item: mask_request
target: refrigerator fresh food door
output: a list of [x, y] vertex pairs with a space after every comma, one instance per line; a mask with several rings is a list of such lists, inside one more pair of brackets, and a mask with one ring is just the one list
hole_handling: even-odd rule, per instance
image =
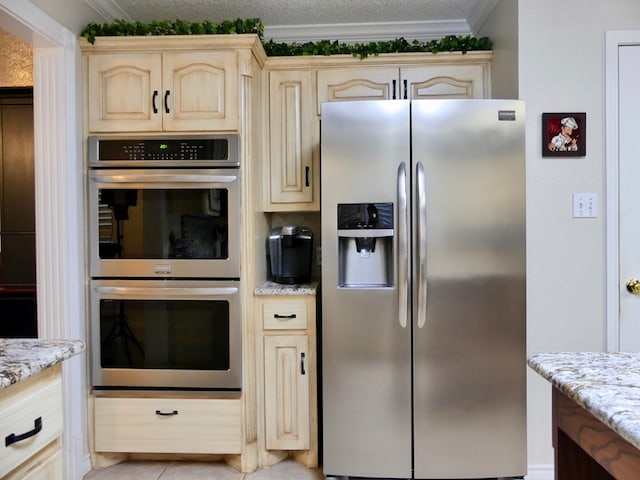
[[521, 476], [526, 473], [525, 390], [525, 243], [524, 106], [518, 101], [470, 100], [426, 100], [412, 102], [412, 140], [414, 171], [414, 270], [414, 458], [415, 478], [476, 478]]
[[[399, 318], [401, 297], [407, 303], [408, 295], [399, 296], [398, 264], [394, 257], [398, 251], [398, 210], [398, 171], [404, 161], [407, 196], [409, 192], [409, 101], [323, 103], [321, 133], [322, 205], [322, 274], [323, 468], [325, 475], [382, 478], [411, 478], [411, 321]], [[378, 255], [389, 256], [390, 262], [378, 262]], [[406, 264], [400, 275], [408, 277]], [[408, 254], [408, 244], [400, 250]], [[376, 223], [385, 228], [374, 229]], [[343, 228], [337, 231], [338, 222]]]

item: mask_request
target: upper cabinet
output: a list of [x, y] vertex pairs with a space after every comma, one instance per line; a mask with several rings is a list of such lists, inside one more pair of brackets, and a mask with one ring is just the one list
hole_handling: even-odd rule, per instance
[[140, 131], [176, 131], [235, 130], [237, 126], [237, 52], [218, 51], [214, 52], [197, 51], [186, 53], [151, 54], [116, 54], [94, 55], [88, 58], [88, 85], [90, 101], [89, 128], [92, 132]]
[[306, 70], [269, 71], [269, 92], [268, 101], [269, 123], [269, 161], [267, 167], [269, 174], [265, 180], [265, 192], [268, 197], [266, 201], [271, 210], [319, 210], [319, 165], [317, 160], [318, 127], [314, 110], [313, 70]]
[[84, 57], [87, 133], [114, 132], [231, 132], [240, 130], [239, 113], [242, 107], [240, 91], [241, 77], [251, 63], [247, 58], [252, 52], [264, 55], [261, 46], [254, 48], [251, 43], [258, 44], [258, 39], [249, 39], [221, 35], [217, 36], [175, 37], [108, 37], [98, 38], [95, 45], [81, 42]]
[[[451, 62], [434, 64], [426, 60], [443, 59], [438, 55], [429, 54], [431, 58], [427, 57], [423, 64], [418, 63], [395, 67], [389, 66], [367, 65], [319, 70], [317, 76], [318, 102], [317, 109], [320, 114], [322, 103], [329, 101], [411, 99], [446, 98], [489, 98], [489, 62], [460, 63], [459, 57], [450, 56]], [[395, 55], [396, 59], [402, 55]]]
[[269, 57], [265, 65], [268, 77], [268, 92], [266, 96], [265, 136], [268, 140], [262, 175], [263, 195], [262, 210], [267, 211], [319, 211], [319, 193], [321, 103], [331, 101], [448, 98], [490, 98], [490, 66], [492, 51], [460, 53], [431, 53], [387, 54], [361, 59], [347, 55], [325, 56]]

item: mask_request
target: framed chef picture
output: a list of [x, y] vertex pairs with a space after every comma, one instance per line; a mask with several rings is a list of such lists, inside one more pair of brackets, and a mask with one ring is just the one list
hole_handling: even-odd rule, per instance
[[586, 155], [586, 113], [542, 113], [542, 155], [546, 157], [560, 156], [571, 157], [582, 157]]

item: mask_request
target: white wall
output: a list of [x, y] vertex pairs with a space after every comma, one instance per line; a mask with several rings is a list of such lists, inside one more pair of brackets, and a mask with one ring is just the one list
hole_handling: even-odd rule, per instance
[[518, 98], [518, 2], [511, 0], [500, 0], [489, 17], [475, 35], [479, 37], [488, 36], [493, 42], [493, 57], [491, 69], [492, 88], [492, 98], [509, 99]]
[[[527, 186], [528, 352], [553, 351], [602, 351], [605, 345], [604, 294], [604, 166], [605, 162], [604, 87], [604, 37], [607, 30], [640, 30], [640, 3], [636, 0], [567, 0], [560, 2], [553, 0], [519, 0], [518, 5], [518, 35], [519, 97], [527, 102]], [[541, 116], [543, 112], [587, 112], [587, 129], [586, 158], [565, 158], [541, 157]], [[535, 374], [529, 371], [528, 412], [529, 465], [553, 464], [551, 440], [551, 386]], [[593, 219], [572, 219], [572, 192], [598, 192], [600, 200], [600, 217]]]

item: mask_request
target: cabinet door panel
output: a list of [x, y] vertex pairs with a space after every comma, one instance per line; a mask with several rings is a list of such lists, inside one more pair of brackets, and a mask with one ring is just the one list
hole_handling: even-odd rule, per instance
[[316, 173], [313, 167], [314, 144], [316, 140], [315, 127], [315, 119], [312, 108], [313, 95], [311, 71], [270, 72], [270, 203], [303, 203], [312, 204], [314, 200], [314, 178]]
[[330, 69], [318, 71], [318, 89], [317, 114], [321, 114], [321, 103], [328, 101], [369, 100], [382, 100], [399, 98], [398, 82], [399, 74], [398, 68], [392, 67], [377, 68], [368, 67], [364, 68]]
[[485, 98], [484, 85], [484, 67], [480, 65], [435, 65], [426, 67], [404, 68], [400, 72], [402, 86], [404, 90], [406, 79], [407, 97], [411, 99], [450, 98]]
[[163, 106], [165, 114], [163, 129], [173, 131], [224, 130], [237, 130], [238, 101], [237, 68], [237, 53], [232, 51], [226, 52], [215, 52], [190, 52], [186, 54], [165, 54], [163, 58], [164, 77], [163, 82]]
[[93, 132], [138, 131], [160, 131], [162, 127], [161, 99], [162, 93], [161, 80], [161, 54], [123, 54], [119, 53], [111, 55], [92, 55], [88, 59], [89, 130]]
[[308, 359], [308, 335], [264, 336], [265, 376], [265, 425], [266, 445], [267, 449], [302, 450], [309, 448], [309, 379], [307, 363]]

